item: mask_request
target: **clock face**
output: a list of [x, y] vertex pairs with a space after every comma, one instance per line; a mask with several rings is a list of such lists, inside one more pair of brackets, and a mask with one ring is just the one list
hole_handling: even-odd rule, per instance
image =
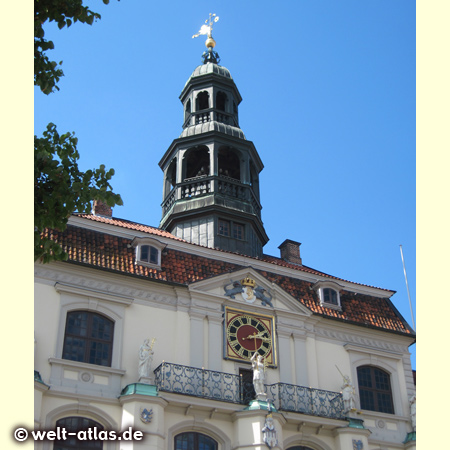
[[274, 350], [273, 321], [273, 317], [269, 316], [251, 314], [236, 310], [226, 309], [225, 333], [226, 337], [226, 357], [232, 359], [245, 360], [249, 361], [253, 354], [257, 352], [266, 359], [268, 364], [275, 365]]

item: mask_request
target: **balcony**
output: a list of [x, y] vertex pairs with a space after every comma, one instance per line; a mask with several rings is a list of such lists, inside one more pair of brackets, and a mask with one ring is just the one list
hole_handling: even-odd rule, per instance
[[[239, 375], [220, 372], [164, 362], [155, 369], [155, 382], [160, 392], [167, 392], [244, 405], [247, 405], [252, 398], [250, 393], [254, 390], [252, 383], [245, 383]], [[344, 419], [342, 394], [334, 392], [281, 383], [266, 385], [266, 392], [268, 398], [278, 411], [286, 411], [335, 419]]]
[[[246, 202], [250, 211], [252, 211], [257, 217], [261, 218], [261, 206], [251, 186], [244, 184], [239, 181], [232, 178], [220, 175], [216, 176], [203, 175], [198, 177], [188, 178], [171, 190], [162, 203], [163, 212], [163, 216], [167, 214], [178, 200], [192, 199], [209, 194], [214, 193], [228, 198], [235, 199]], [[213, 189], [213, 181], [215, 184]]]

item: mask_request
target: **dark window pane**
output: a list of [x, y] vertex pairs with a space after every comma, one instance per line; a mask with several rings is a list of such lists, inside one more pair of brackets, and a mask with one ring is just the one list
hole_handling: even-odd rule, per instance
[[223, 220], [219, 220], [219, 234], [225, 236], [229, 236], [230, 234], [230, 226], [229, 222]]
[[389, 374], [383, 370], [372, 366], [362, 366], [357, 369], [360, 401], [362, 410], [363, 409], [394, 414], [393, 401]]
[[111, 366], [112, 350], [112, 345], [114, 330], [114, 322], [99, 314], [87, 311], [72, 311], [67, 314], [65, 335], [62, 356], [62, 358], [75, 361], [84, 362], [105, 366]]
[[323, 291], [324, 301], [326, 303], [335, 304], [333, 305], [338, 305], [337, 294], [338, 293], [334, 290], [329, 288], [325, 288]]
[[175, 449], [178, 450], [194, 450], [194, 433], [184, 433], [175, 437]]
[[[101, 432], [104, 428], [101, 424], [91, 419], [79, 417], [68, 417], [59, 420], [55, 423], [57, 427], [65, 428], [68, 433], [78, 432], [78, 431], [96, 428]], [[99, 450], [103, 449], [103, 442], [100, 440], [95, 441], [91, 440], [77, 440], [76, 436], [70, 436], [67, 434], [67, 439], [60, 441], [55, 441], [53, 448], [55, 450], [72, 450], [76, 449], [85, 450]]]
[[152, 246], [146, 245], [142, 246], [141, 245], [140, 254], [140, 260], [146, 262], [148, 262], [156, 264], [158, 263], [158, 249]]
[[143, 245], [145, 246], [141, 246], [141, 253], [140, 260], [148, 262], [149, 256], [149, 248], [151, 248], [147, 245]]
[[244, 238], [244, 226], [240, 224], [234, 224], [233, 227], [233, 237], [237, 239], [243, 240]]
[[72, 313], [70, 317], [68, 317], [67, 324], [67, 329], [68, 333], [73, 334], [71, 335], [85, 336], [87, 335], [87, 314], [82, 312], [75, 312], [77, 313]]
[[200, 433], [192, 432], [188, 432], [175, 436], [175, 450], [217, 450], [217, 442], [210, 437]]
[[198, 437], [198, 450], [214, 450], [216, 447], [216, 442], [211, 438], [205, 435], [200, 434]]
[[156, 264], [158, 263], [158, 250], [154, 247], [150, 247], [150, 257], [149, 262]]
[[67, 359], [75, 361], [83, 362], [84, 360], [86, 348], [86, 341], [83, 339], [68, 336], [65, 341], [63, 353], [63, 359]]

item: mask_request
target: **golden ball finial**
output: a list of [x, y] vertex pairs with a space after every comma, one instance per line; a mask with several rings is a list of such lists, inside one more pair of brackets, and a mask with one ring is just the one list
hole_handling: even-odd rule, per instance
[[216, 44], [215, 40], [210, 36], [209, 36], [206, 41], [205, 44], [207, 48], [214, 48]]

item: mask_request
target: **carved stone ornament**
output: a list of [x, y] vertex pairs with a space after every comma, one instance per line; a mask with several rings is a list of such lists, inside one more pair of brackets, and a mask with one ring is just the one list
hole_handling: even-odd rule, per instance
[[80, 379], [84, 382], [91, 382], [93, 378], [92, 374], [89, 372], [82, 372], [80, 375]]
[[353, 445], [353, 450], [362, 450], [363, 448], [363, 442], [361, 440], [357, 440], [353, 439], [352, 441]]
[[268, 414], [266, 417], [265, 421], [264, 426], [262, 429], [263, 436], [263, 440], [264, 442], [270, 449], [278, 445], [277, 434], [273, 420], [272, 415], [273, 414]]
[[[257, 299], [261, 300], [261, 304], [264, 306], [269, 306], [273, 308], [273, 304], [271, 303], [272, 295], [265, 290], [262, 286], [256, 286], [256, 281], [248, 277], [247, 277], [240, 281], [235, 281], [228, 284], [224, 286], [224, 295], [230, 297], [231, 299], [235, 299], [235, 296], [240, 294], [242, 298], [245, 302], [250, 304], [254, 303]], [[227, 287], [232, 286], [231, 289]], [[265, 293], [267, 292], [267, 296]]]
[[141, 408], [140, 416], [140, 420], [144, 423], [147, 424], [151, 422], [153, 417], [153, 410], [151, 409]]

